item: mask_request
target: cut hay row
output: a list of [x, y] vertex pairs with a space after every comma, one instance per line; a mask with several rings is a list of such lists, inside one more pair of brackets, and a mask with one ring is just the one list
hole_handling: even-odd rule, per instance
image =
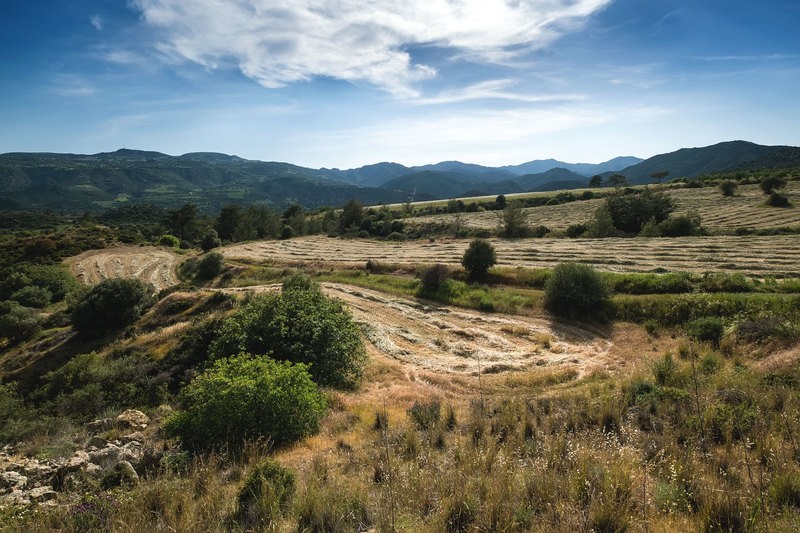
[[101, 250], [89, 251], [74, 257], [66, 261], [74, 275], [82, 282], [88, 285], [94, 285], [105, 279], [112, 278], [136, 278], [153, 285], [159, 290], [178, 284], [176, 269], [178, 256], [165, 249], [149, 247], [118, 247]]
[[[493, 239], [500, 266], [537, 268], [552, 267], [560, 262], [575, 261], [592, 265], [602, 270], [623, 272], [682, 271], [686, 272], [731, 271], [757, 276], [773, 276], [796, 275], [800, 259], [800, 239], [792, 235], [779, 236], [721, 236], [685, 238], [542, 239], [508, 240]], [[469, 243], [466, 239], [451, 239], [397, 243], [360, 239], [350, 240], [314, 236], [282, 241], [266, 241], [228, 246], [220, 250], [226, 257], [294, 264], [364, 265], [370, 259], [381, 262], [418, 265], [435, 263], [458, 264]]]

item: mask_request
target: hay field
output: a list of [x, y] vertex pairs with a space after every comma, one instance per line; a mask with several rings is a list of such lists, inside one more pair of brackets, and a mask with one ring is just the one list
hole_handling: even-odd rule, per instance
[[[768, 228], [800, 225], [800, 207], [774, 208], [764, 206], [765, 196], [757, 185], [739, 186], [736, 196], [725, 198], [717, 188], [683, 189], [668, 190], [667, 194], [674, 199], [676, 206], [675, 214], [681, 215], [695, 211], [701, 215], [703, 226], [710, 230], [728, 230], [741, 227]], [[531, 226], [545, 225], [552, 230], [563, 230], [572, 224], [587, 223], [604, 200], [596, 199], [556, 205], [525, 208]], [[407, 220], [410, 227], [437, 224], [460, 225], [465, 228], [494, 230], [501, 225], [501, 213], [495, 210], [476, 213], [444, 214], [419, 217]], [[796, 204], [800, 200], [800, 182], [794, 181], [788, 184], [786, 191]]]
[[100, 250], [92, 250], [71, 258], [65, 261], [78, 280], [88, 285], [94, 285], [105, 279], [112, 278], [136, 278], [153, 285], [159, 290], [175, 285], [179, 283], [176, 273], [176, 266], [179, 259], [177, 255], [162, 248], [148, 247], [132, 247], [117, 247]]
[[[561, 262], [574, 261], [590, 264], [602, 270], [625, 272], [672, 271], [695, 272], [719, 271], [738, 272], [755, 276], [769, 276], [796, 275], [800, 261], [800, 240], [794, 235], [778, 236], [718, 236], [687, 238], [536, 239], [514, 240], [492, 239], [500, 266], [536, 268], [552, 267]], [[219, 250], [228, 258], [301, 265], [325, 264], [362, 266], [370, 259], [382, 262], [414, 265], [435, 263], [458, 264], [470, 241], [466, 239], [447, 239], [398, 243], [360, 239], [350, 240], [315, 236], [281, 241], [266, 241], [228, 246]]]

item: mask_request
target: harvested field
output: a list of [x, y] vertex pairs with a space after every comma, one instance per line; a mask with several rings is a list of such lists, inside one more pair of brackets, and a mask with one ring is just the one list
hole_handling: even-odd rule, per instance
[[[739, 186], [736, 197], [724, 197], [716, 188], [680, 189], [670, 190], [666, 193], [675, 200], [677, 216], [695, 212], [701, 215], [703, 226], [710, 230], [728, 230], [742, 227], [757, 228], [771, 228], [791, 226], [800, 226], [800, 208], [772, 208], [764, 205], [765, 197], [758, 185]], [[531, 226], [545, 225], [552, 230], [564, 230], [571, 224], [587, 223], [604, 199], [584, 200], [559, 205], [525, 208]], [[459, 225], [465, 228], [493, 230], [501, 225], [501, 213], [496, 210], [476, 213], [446, 214], [419, 217], [407, 220], [411, 227], [435, 224]], [[796, 203], [800, 194], [800, 182], [793, 181], [788, 184], [786, 190]]]
[[118, 247], [101, 250], [88, 251], [65, 261], [78, 280], [88, 285], [92, 285], [109, 278], [137, 278], [145, 282], [150, 283], [160, 290], [175, 285], [179, 283], [176, 273], [178, 259], [177, 255], [161, 248], [145, 247]]
[[[578, 378], [595, 369], [614, 369], [621, 363], [608, 358], [612, 344], [601, 332], [563, 323], [555, 323], [543, 318], [488, 314], [387, 295], [379, 292], [335, 283], [323, 283], [322, 287], [326, 294], [344, 302], [361, 328], [370, 346], [370, 355], [387, 358], [401, 363], [408, 370], [476, 376], [480, 373], [490, 375], [513, 371], [560, 368], [572, 370]], [[220, 289], [226, 293], [279, 291], [280, 284], [242, 288]]]
[[[504, 266], [537, 268], [551, 267], [566, 260], [589, 264], [603, 270], [626, 272], [674, 271], [696, 272], [717, 271], [738, 272], [755, 276], [773, 276], [796, 275], [800, 259], [800, 240], [794, 235], [777, 236], [719, 236], [687, 238], [546, 239], [506, 240], [496, 239], [492, 241], [497, 250], [499, 265]], [[289, 240], [255, 242], [230, 246], [219, 250], [227, 257], [302, 265], [322, 264], [363, 266], [368, 259], [388, 263], [411, 264], [429, 264], [433, 263], [458, 264], [469, 243], [463, 239], [444, 239], [433, 242], [419, 241], [400, 243], [359, 239], [351, 240], [314, 236]]]
[[423, 304], [413, 300], [389, 296], [378, 292], [337, 284], [323, 284], [326, 293], [345, 302], [364, 331], [365, 336], [376, 350], [388, 357], [429, 371], [472, 375], [497, 373], [563, 365], [575, 369], [581, 376], [591, 369], [607, 367], [610, 342], [597, 332], [566, 324], [555, 325], [548, 320], [525, 317], [481, 313], [443, 306]]

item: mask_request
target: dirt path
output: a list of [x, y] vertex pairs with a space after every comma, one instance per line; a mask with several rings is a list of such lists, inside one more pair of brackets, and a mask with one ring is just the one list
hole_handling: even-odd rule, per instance
[[161, 248], [145, 247], [117, 247], [101, 250], [95, 250], [84, 253], [66, 260], [67, 264], [77, 279], [88, 285], [92, 285], [109, 278], [136, 278], [153, 285], [160, 290], [178, 284], [176, 273], [178, 259], [177, 255]]

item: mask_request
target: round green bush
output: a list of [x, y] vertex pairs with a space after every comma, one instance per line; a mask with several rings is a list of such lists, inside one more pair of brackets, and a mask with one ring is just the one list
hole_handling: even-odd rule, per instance
[[52, 293], [45, 288], [36, 286], [27, 286], [16, 291], [11, 295], [9, 299], [17, 302], [26, 307], [36, 308], [40, 309], [49, 305], [52, 299]]
[[482, 279], [486, 277], [489, 268], [493, 266], [497, 263], [496, 253], [494, 248], [489, 241], [482, 239], [476, 239], [472, 241], [462, 257], [462, 264], [469, 274], [470, 279]]
[[9, 340], [11, 344], [16, 344], [25, 340], [35, 335], [41, 330], [42, 320], [39, 314], [35, 310], [19, 305], [17, 302], [9, 301], [0, 302], [0, 339], [5, 338]]
[[242, 524], [254, 528], [270, 522], [281, 515], [282, 511], [286, 509], [294, 494], [296, 485], [294, 473], [273, 460], [268, 459], [257, 466], [250, 472], [238, 494], [237, 501], [237, 517]]
[[309, 364], [312, 377], [320, 385], [344, 388], [353, 387], [362, 375], [366, 354], [358, 327], [342, 302], [326, 297], [315, 284], [308, 288], [292, 283], [281, 294], [265, 294], [256, 296], [243, 308], [223, 324], [216, 339], [211, 345], [209, 351], [212, 358], [226, 357], [241, 352], [272, 356], [293, 362]]
[[106, 279], [93, 287], [77, 302], [72, 312], [71, 318], [74, 329], [82, 333], [98, 333], [127, 326], [139, 318], [153, 303], [153, 287], [135, 279]]
[[545, 296], [544, 307], [557, 315], [572, 318], [598, 316], [607, 310], [610, 301], [611, 291], [598, 273], [589, 266], [577, 263], [562, 263], [555, 268], [545, 284]]
[[224, 256], [217, 252], [211, 252], [204, 255], [197, 263], [197, 278], [207, 280], [212, 279], [221, 273], [224, 267]]
[[306, 365], [281, 362], [265, 357], [241, 354], [233, 357], [221, 359], [191, 382], [181, 393], [181, 401], [184, 408], [167, 421], [166, 430], [169, 435], [179, 437], [183, 445], [191, 450], [240, 450], [247, 440], [265, 438], [277, 445], [291, 443], [318, 431], [320, 420], [326, 409], [326, 400], [311, 379]]
[[165, 234], [160, 237], [158, 243], [159, 245], [174, 248], [178, 248], [180, 244], [180, 239], [173, 235]]

